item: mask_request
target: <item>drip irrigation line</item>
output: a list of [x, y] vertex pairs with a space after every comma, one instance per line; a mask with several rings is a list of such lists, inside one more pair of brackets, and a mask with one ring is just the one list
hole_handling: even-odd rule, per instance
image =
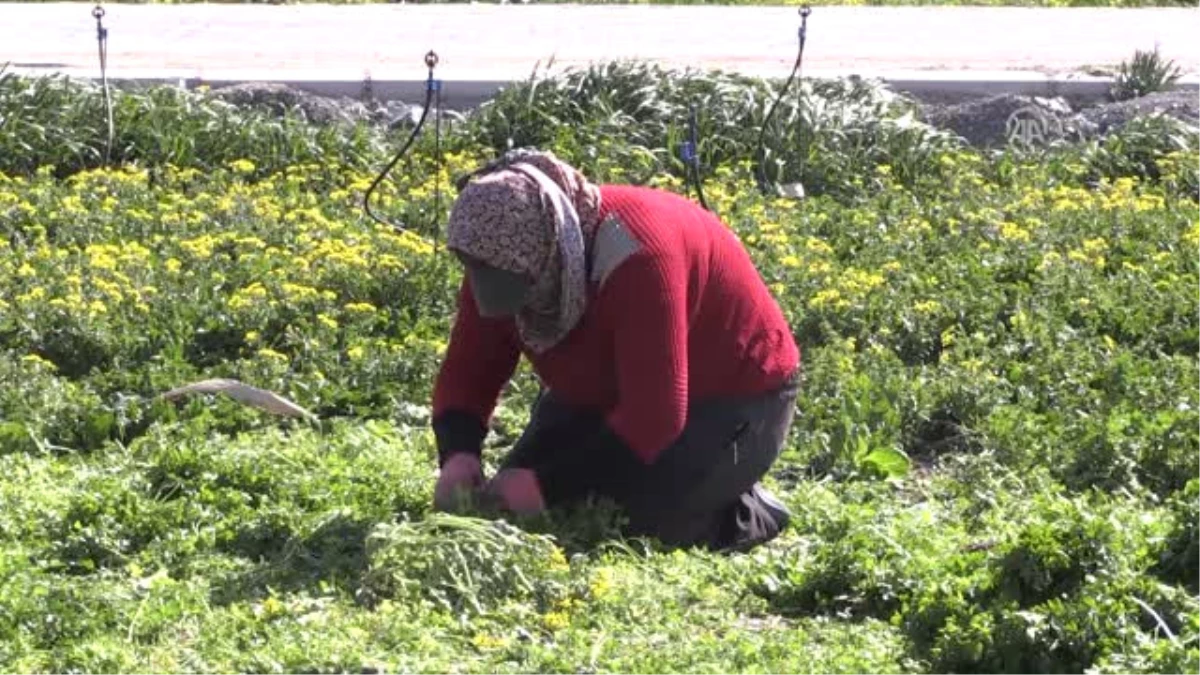
[[91, 13], [96, 22], [97, 32], [98, 53], [107, 122], [107, 138], [105, 147], [104, 162], [105, 166], [110, 165], [112, 149], [115, 139], [115, 129], [113, 108], [111, 94], [107, 76], [108, 38], [108, 29], [104, 27], [102, 22], [106, 10], [98, 3], [93, 9]]
[[[764, 167], [765, 159], [765, 133], [777, 107], [793, 82], [800, 76], [807, 29], [807, 20], [811, 12], [811, 8], [805, 4], [799, 11], [801, 18], [801, 25], [799, 29], [799, 44], [797, 57], [790, 75], [788, 79], [780, 91], [761, 126], [758, 141], [758, 176], [759, 188], [764, 194], [768, 192], [768, 184]], [[802, 181], [805, 155], [802, 148], [801, 157], [801, 179]]]
[[[403, 224], [393, 222], [377, 214], [372, 210], [370, 202], [372, 195], [395, 166], [407, 153], [422, 129], [428, 117], [432, 103], [436, 95], [438, 106], [436, 117], [436, 160], [440, 175], [441, 153], [441, 81], [434, 78], [434, 72], [439, 60], [437, 54], [432, 50], [423, 57], [428, 70], [426, 92], [422, 113], [414, 129], [405, 143], [392, 159], [377, 176], [365, 192], [363, 199], [363, 207], [367, 214], [378, 223], [403, 231], [407, 229]], [[441, 194], [440, 177], [435, 180], [435, 197], [439, 214], [440, 212]]]
[[[797, 57], [787, 81], [780, 90], [762, 123], [758, 136], [756, 153], [758, 160], [756, 174], [760, 191], [764, 194], [770, 192], [765, 170], [765, 135], [771, 120], [780, 103], [794, 81], [800, 77], [807, 30], [807, 21], [812, 9], [806, 4], [799, 11], [801, 22], [799, 30], [799, 44]], [[688, 137], [681, 145], [681, 157], [687, 168], [687, 177], [696, 193], [699, 202], [705, 209], [716, 213], [708, 204], [704, 195], [702, 185], [696, 106], [693, 102], [690, 107], [688, 125]], [[802, 147], [800, 161], [800, 179], [802, 180], [806, 157]]]
[[698, 199], [704, 209], [712, 211], [707, 202], [703, 192], [698, 147], [698, 129], [695, 103], [690, 106], [689, 117], [689, 138], [682, 145], [682, 157], [688, 168], [688, 175], [696, 191]]

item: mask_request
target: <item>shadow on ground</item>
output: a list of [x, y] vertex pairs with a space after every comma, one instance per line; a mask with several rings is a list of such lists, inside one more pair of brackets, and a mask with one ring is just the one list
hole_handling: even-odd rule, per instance
[[245, 533], [230, 544], [230, 552], [257, 559], [258, 563], [253, 569], [225, 580], [214, 586], [211, 601], [218, 606], [267, 597], [269, 589], [277, 592], [294, 592], [306, 589], [333, 588], [352, 594], [357, 590], [367, 567], [366, 538], [376, 523], [342, 515], [329, 520], [307, 537], [296, 539], [285, 531], [265, 526]]

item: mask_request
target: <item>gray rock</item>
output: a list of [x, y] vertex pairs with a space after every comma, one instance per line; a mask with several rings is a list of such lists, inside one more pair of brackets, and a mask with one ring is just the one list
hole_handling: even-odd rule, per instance
[[[216, 88], [211, 91], [212, 95], [233, 105], [258, 109], [279, 117], [290, 111], [297, 112], [307, 121], [320, 125], [339, 123], [367, 123], [386, 127], [390, 130], [410, 130], [416, 126], [423, 112], [423, 104], [414, 105], [394, 100], [383, 101], [372, 99], [362, 101], [346, 97], [324, 97], [282, 84], [254, 82]], [[464, 120], [464, 114], [443, 108], [442, 117], [444, 125]], [[434, 125], [436, 110], [431, 109], [425, 125]]]
[[1094, 127], [1094, 134], [1103, 135], [1117, 130], [1136, 118], [1158, 114], [1168, 115], [1193, 125], [1200, 123], [1200, 98], [1195, 91], [1175, 90], [1166, 92], [1156, 92], [1131, 100], [1101, 104], [1081, 111], [1081, 116]]
[[1087, 133], [1066, 99], [1003, 94], [949, 105], [929, 105], [924, 108], [925, 121], [936, 127], [952, 131], [974, 146], [995, 147], [1015, 142], [1035, 143], [1078, 138]]
[[952, 104], [927, 103], [922, 106], [923, 118], [933, 126], [954, 132], [976, 147], [997, 147], [1015, 143], [1043, 143], [1055, 140], [1073, 141], [1099, 138], [1117, 131], [1134, 119], [1157, 114], [1169, 115], [1195, 126], [1200, 123], [1200, 99], [1195, 92], [1177, 90], [1155, 93], [1128, 101], [1100, 103], [1076, 110], [1064, 99], [1013, 95], [1009, 94], [979, 98]]
[[281, 117], [289, 111], [299, 112], [308, 122], [322, 125], [339, 122], [355, 122], [367, 119], [371, 116], [364, 104], [349, 98], [334, 99], [317, 96], [282, 84], [251, 82], [212, 89], [211, 94], [234, 105], [256, 108]]

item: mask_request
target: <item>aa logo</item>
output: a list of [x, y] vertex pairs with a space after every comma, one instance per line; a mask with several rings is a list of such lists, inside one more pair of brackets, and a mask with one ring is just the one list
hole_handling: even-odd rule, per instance
[[1063, 133], [1062, 122], [1055, 116], [1036, 106], [1027, 106], [1014, 111], [1008, 118], [1006, 124], [1006, 135], [1009, 143], [1025, 148], [1030, 148], [1048, 143], [1062, 137]]

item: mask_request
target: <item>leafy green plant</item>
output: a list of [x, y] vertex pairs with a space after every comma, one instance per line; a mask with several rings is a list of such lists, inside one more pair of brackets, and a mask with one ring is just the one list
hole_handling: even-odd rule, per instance
[[1173, 60], [1164, 60], [1157, 47], [1152, 51], [1136, 50], [1132, 59], [1119, 64], [1110, 94], [1115, 101], [1127, 100], [1144, 96], [1151, 93], [1170, 90], [1183, 74]]
[[[247, 157], [256, 157], [259, 176], [282, 171], [291, 165], [321, 161], [357, 167], [377, 163], [389, 146], [381, 133], [361, 124], [351, 129], [308, 125], [292, 110], [278, 118], [261, 112], [241, 109], [213, 97], [168, 86], [155, 86], [141, 92], [113, 89], [115, 136], [110, 161], [115, 166], [132, 163], [148, 166], [170, 165], [210, 170]], [[107, 131], [102, 92], [98, 85], [72, 80], [58, 75], [30, 78], [0, 70], [0, 171], [12, 174], [30, 174], [41, 166], [53, 166], [60, 177], [104, 165]]]
[[1200, 568], [1200, 481], [1194, 478], [1189, 480], [1186, 486], [1171, 497], [1169, 503], [1174, 521], [1173, 530], [1155, 568], [1156, 572], [1164, 581], [1182, 586], [1197, 594], [1200, 583], [1197, 573]]
[[547, 535], [530, 534], [502, 520], [484, 521], [472, 517], [433, 513], [420, 521], [381, 526], [369, 537], [367, 551], [371, 561], [361, 596], [372, 602], [385, 598], [405, 600], [423, 598], [453, 613], [480, 613], [502, 609], [506, 603], [530, 602], [544, 610], [566, 594], [569, 566], [561, 551]]
[[[508, 88], [473, 115], [467, 133], [498, 152], [513, 147], [553, 145], [563, 157], [580, 165], [599, 178], [643, 183], [661, 171], [683, 176], [686, 168], [678, 157], [693, 105], [697, 111], [698, 153], [702, 166], [715, 167], [751, 162], [770, 184], [803, 182], [809, 194], [831, 193], [846, 196], [855, 191], [848, 177], [872, 173], [875, 166], [888, 163], [906, 185], [935, 179], [940, 167], [935, 158], [958, 145], [953, 137], [914, 120], [911, 102], [888, 91], [881, 83], [859, 79], [807, 81], [785, 93], [778, 84], [727, 73], [669, 69], [641, 62], [610, 62], [543, 76], [535, 72], [529, 81]], [[780, 100], [760, 153], [758, 135], [771, 103]]]
[[[756, 80], [618, 64], [536, 81], [505, 95], [445, 139], [440, 160], [426, 135], [378, 193], [379, 210], [414, 227], [401, 234], [365, 218], [359, 203], [377, 165], [346, 166], [336, 154], [356, 143], [353, 129], [256, 131], [257, 117], [176, 92], [129, 94], [126, 138], [142, 139], [129, 165], [76, 171], [94, 160], [93, 95], [58, 82], [4, 84], [15, 120], [59, 131], [24, 135], [0, 128], [0, 148], [33, 147], [0, 172], [0, 481], [0, 663], [13, 672], [383, 671], [1170, 672], [1200, 669], [1196, 588], [1198, 424], [1196, 146], [1192, 132], [1162, 119], [1134, 123], [1105, 142], [1051, 148], [1040, 154], [982, 153], [955, 146], [904, 120], [908, 105], [870, 82], [810, 81], [786, 94], [767, 136], [770, 180], [804, 179], [808, 200], [779, 199], [757, 191], [755, 124], [778, 85]], [[687, 191], [674, 155], [691, 101], [700, 102], [706, 193], [744, 245], [790, 321], [803, 350], [804, 377], [792, 437], [767, 481], [792, 509], [791, 527], [751, 555], [720, 555], [620, 539], [616, 514], [604, 508], [512, 521], [429, 514], [435, 463], [428, 399], [452, 320], [461, 275], [437, 238], [454, 195], [446, 177], [472, 169], [514, 139], [543, 145], [599, 178]], [[161, 392], [208, 377], [230, 377], [283, 394], [319, 415], [315, 424], [284, 421], [215, 394], [164, 402]], [[538, 385], [525, 362], [500, 403], [484, 453], [488, 470], [519, 433]], [[245, 137], [217, 142], [200, 127], [245, 121]]]

